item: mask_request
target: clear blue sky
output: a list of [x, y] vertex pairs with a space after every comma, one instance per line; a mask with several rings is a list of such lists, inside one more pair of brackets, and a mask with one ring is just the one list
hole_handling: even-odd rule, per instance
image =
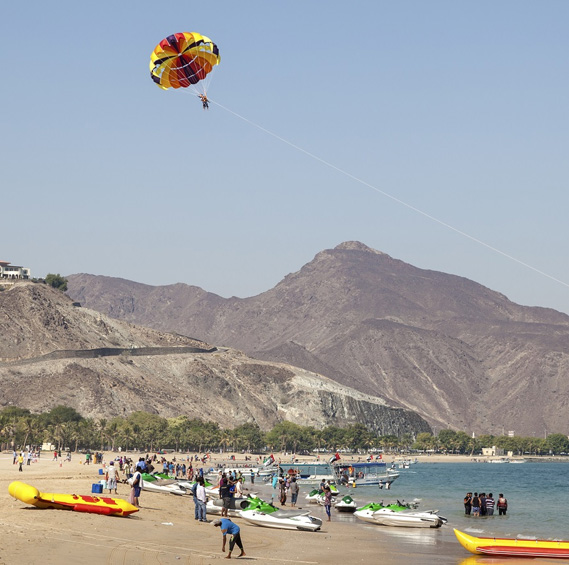
[[[502, 293], [520, 304], [552, 307], [569, 313], [569, 190], [569, 1], [522, 1], [296, 1], [148, 2], [33, 1], [4, 3], [0, 27], [4, 50], [1, 102], [2, 235], [0, 259], [32, 268], [32, 275], [88, 273], [121, 277], [149, 284], [189, 283], [224, 296], [250, 296], [268, 289], [312, 259], [317, 252], [354, 239], [419, 267], [465, 276]], [[205, 113], [194, 94], [160, 90], [149, 78], [149, 53], [163, 37], [179, 31], [198, 31], [218, 43], [222, 60], [209, 89], [213, 107]], [[383, 195], [379, 190], [561, 281], [556, 282]], [[263, 132], [253, 122], [368, 184], [371, 188]]]

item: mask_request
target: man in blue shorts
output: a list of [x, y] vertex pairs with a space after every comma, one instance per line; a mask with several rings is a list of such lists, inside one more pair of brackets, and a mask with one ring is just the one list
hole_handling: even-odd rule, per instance
[[240, 528], [228, 518], [223, 518], [220, 520], [215, 520], [212, 524], [216, 527], [221, 527], [221, 532], [223, 536], [222, 552], [225, 552], [226, 542], [226, 535], [229, 534], [232, 536], [229, 543], [229, 551], [226, 558], [231, 558], [231, 554], [235, 545], [236, 545], [240, 548], [241, 552], [238, 557], [243, 557], [245, 554], [240, 536]]

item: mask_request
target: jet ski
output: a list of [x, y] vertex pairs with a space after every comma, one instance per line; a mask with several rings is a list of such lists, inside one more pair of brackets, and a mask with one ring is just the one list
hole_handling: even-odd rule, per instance
[[[178, 486], [175, 482], [170, 484], [159, 484], [159, 481], [146, 481], [143, 479], [141, 479], [140, 484], [141, 488], [146, 491], [153, 492], [158, 492], [170, 494], [181, 495], [185, 495], [186, 491]], [[132, 486], [132, 476], [127, 482]]]
[[[230, 500], [230, 506], [228, 510], [228, 516], [240, 516], [240, 511], [242, 510], [249, 509], [252, 500], [248, 497], [232, 497]], [[209, 499], [206, 505], [206, 512], [209, 514], [220, 515], [222, 511], [224, 501], [221, 499]]]
[[250, 510], [242, 510], [239, 515], [248, 522], [257, 526], [291, 530], [312, 531], [316, 531], [320, 529], [322, 525], [322, 520], [300, 510], [278, 510], [268, 513], [255, 509]]
[[428, 511], [417, 511], [404, 508], [396, 509], [388, 507], [383, 507], [376, 510], [372, 508], [355, 510], [354, 515], [358, 518], [366, 522], [378, 525], [389, 526], [424, 528], [438, 528], [447, 522], [446, 518], [439, 516], [436, 510]]
[[333, 506], [339, 511], [342, 512], [354, 512], [357, 508], [357, 504], [354, 500], [350, 495], [346, 495], [339, 501]]

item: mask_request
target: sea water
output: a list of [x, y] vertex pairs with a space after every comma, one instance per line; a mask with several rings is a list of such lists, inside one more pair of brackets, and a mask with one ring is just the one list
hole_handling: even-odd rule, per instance
[[[569, 540], [569, 462], [528, 462], [520, 464], [460, 463], [420, 463], [398, 471], [400, 475], [389, 490], [376, 487], [340, 488], [340, 496], [351, 495], [359, 505], [382, 501], [386, 504], [397, 501], [411, 502], [415, 499], [420, 499], [418, 510], [438, 510], [440, 515], [448, 519], [448, 523], [439, 529], [390, 528], [366, 524], [351, 514], [333, 511], [332, 519], [352, 527], [377, 541], [378, 554], [387, 542], [394, 542], [414, 565], [471, 563], [466, 560], [470, 554], [460, 546], [453, 533], [453, 527], [479, 537], [495, 537], [557, 539]], [[496, 502], [500, 492], [508, 499], [507, 516], [499, 516], [496, 508], [493, 516], [465, 516], [463, 499], [467, 492], [491, 492]], [[304, 497], [315, 487], [302, 485], [297, 505], [310, 510], [311, 514], [325, 519], [323, 507], [309, 505]], [[384, 562], [400, 563], [402, 558], [394, 558], [386, 561], [383, 555]], [[270, 498], [271, 488], [267, 485], [268, 492], [258, 494]], [[278, 506], [278, 494], [274, 501]]]
[[[521, 536], [546, 538], [569, 539], [569, 463], [527, 462], [522, 464], [458, 463], [420, 463], [411, 465], [409, 469], [401, 469], [399, 478], [392, 484], [389, 490], [370, 487], [350, 489], [349, 493], [357, 502], [378, 501], [382, 499], [387, 503], [398, 499], [410, 502], [417, 498], [421, 500], [418, 510], [436, 509], [448, 519], [448, 526], [469, 532], [473, 535], [511, 537]], [[496, 503], [500, 492], [508, 499], [507, 516], [499, 516], [496, 508], [493, 516], [465, 516], [463, 500], [467, 492], [492, 493]]]

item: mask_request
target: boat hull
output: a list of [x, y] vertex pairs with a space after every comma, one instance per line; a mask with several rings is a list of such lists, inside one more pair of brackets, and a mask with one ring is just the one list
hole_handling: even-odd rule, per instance
[[475, 537], [455, 529], [453, 530], [458, 540], [464, 548], [474, 554], [507, 556], [518, 557], [539, 557], [569, 559], [569, 541], [533, 540], [524, 539]]
[[13, 481], [9, 486], [9, 492], [11, 496], [27, 504], [44, 509], [57, 509], [106, 515], [112, 515], [125, 517], [139, 510], [137, 507], [121, 499], [94, 496], [52, 493], [41, 493], [37, 488], [18, 481]]

